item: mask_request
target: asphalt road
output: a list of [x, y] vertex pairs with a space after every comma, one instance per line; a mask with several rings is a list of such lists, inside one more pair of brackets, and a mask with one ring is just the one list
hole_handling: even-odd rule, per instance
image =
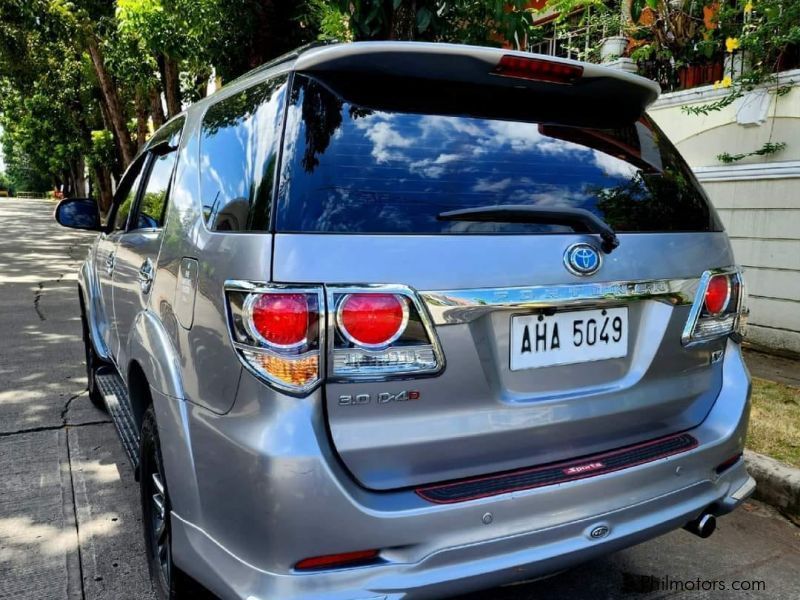
[[[114, 431], [105, 414], [92, 407], [86, 394], [75, 273], [92, 236], [60, 229], [52, 220], [53, 202], [0, 198], [0, 599], [62, 600], [131, 599], [153, 598], [144, 562], [137, 486]], [[707, 541], [679, 531], [539, 582], [520, 584], [470, 595], [461, 600], [495, 599], [500, 600], [631, 598], [765, 598], [800, 599], [800, 529], [761, 504], [753, 502], [719, 521], [718, 532]]]

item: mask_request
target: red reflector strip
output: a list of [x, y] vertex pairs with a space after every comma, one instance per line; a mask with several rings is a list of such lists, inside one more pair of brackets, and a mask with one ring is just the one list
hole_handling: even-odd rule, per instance
[[609, 473], [647, 463], [693, 449], [698, 445], [698, 441], [690, 435], [685, 433], [665, 437], [576, 460], [556, 463], [491, 475], [465, 479], [417, 488], [416, 493], [424, 499], [439, 504], [461, 502], [506, 493], [559, 484]]
[[492, 72], [501, 76], [556, 83], [572, 84], [582, 77], [583, 71], [583, 66], [562, 63], [548, 60], [508, 55], [504, 55]]
[[739, 453], [721, 463], [715, 468], [715, 472], [719, 475], [734, 465], [739, 461], [743, 454]]
[[374, 561], [378, 556], [379, 550], [364, 550], [360, 551], [307, 558], [300, 561], [295, 565], [295, 570], [308, 570], [317, 569], [336, 568], [348, 566], [353, 566]]

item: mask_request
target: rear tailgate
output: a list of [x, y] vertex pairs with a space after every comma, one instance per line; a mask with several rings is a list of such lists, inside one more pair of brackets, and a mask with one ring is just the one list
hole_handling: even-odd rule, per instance
[[[591, 454], [688, 429], [700, 423], [714, 402], [721, 384], [721, 365], [711, 365], [710, 354], [725, 347], [721, 341], [688, 349], [681, 346], [681, 336], [689, 315], [690, 303], [702, 271], [732, 264], [728, 241], [724, 233], [688, 234], [621, 235], [621, 244], [587, 289], [587, 281], [568, 274], [562, 267], [563, 251], [580, 236], [475, 237], [467, 236], [412, 237], [284, 234], [276, 236], [274, 279], [283, 282], [404, 283], [424, 293], [447, 364], [438, 377], [372, 382], [326, 384], [326, 407], [333, 442], [341, 458], [357, 479], [370, 488], [386, 489], [494, 472]], [[569, 310], [600, 306], [628, 306], [629, 327], [627, 357], [602, 361], [511, 371], [509, 357], [511, 315], [537, 313], [535, 309], [505, 308], [516, 299], [543, 293], [546, 306], [570, 297]], [[625, 282], [640, 280], [625, 299], [577, 300], [581, 294], [609, 294], [611, 287], [600, 282]], [[398, 394], [406, 389], [420, 392], [417, 402], [377, 403], [380, 393]], [[339, 405], [340, 396], [369, 394], [369, 405]], [[460, 310], [456, 299], [475, 298]], [[650, 293], [658, 295], [656, 299], [636, 299]], [[439, 291], [458, 290], [458, 295]]]
[[[497, 86], [492, 78], [477, 85], [376, 75], [368, 82], [349, 68], [329, 73], [319, 63], [296, 77], [288, 110], [279, 197], [276, 204], [273, 282], [326, 284], [330, 305], [339, 286], [404, 285], [414, 289], [442, 347], [446, 367], [435, 376], [389, 375], [375, 380], [332, 378], [329, 346], [326, 410], [333, 445], [346, 467], [366, 488], [389, 489], [479, 475], [584, 456], [688, 429], [702, 422], [721, 388], [721, 368], [711, 357], [725, 346], [722, 339], [686, 348], [680, 341], [702, 272], [734, 264], [728, 240], [690, 171], [652, 122], [638, 114], [604, 111], [575, 115], [577, 91], [571, 97], [563, 84]], [[454, 209], [509, 204], [587, 209], [619, 231], [620, 247], [601, 256], [602, 264], [594, 274], [578, 275], [565, 262], [569, 248], [580, 242], [599, 249], [598, 237], [563, 225], [443, 221], [436, 215]], [[639, 106], [653, 95], [651, 87], [608, 75], [599, 99], [613, 100], [614, 88], [623, 97], [639, 85]], [[577, 321], [593, 347], [553, 353], [576, 335]], [[328, 319], [329, 345], [340, 339], [335, 319]], [[428, 73], [441, 71], [439, 60], [431, 58]], [[459, 74], [463, 65], [450, 58], [449, 69]], [[561, 327], [554, 346], [554, 323]]]

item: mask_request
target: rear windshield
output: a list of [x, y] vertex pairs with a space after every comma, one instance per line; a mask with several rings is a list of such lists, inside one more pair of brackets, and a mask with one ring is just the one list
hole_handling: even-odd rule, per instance
[[[395, 101], [390, 110], [350, 102], [321, 81], [297, 74], [288, 107], [275, 229], [280, 232], [394, 234], [492, 234], [557, 233], [571, 231], [567, 226], [518, 223], [445, 221], [437, 218], [440, 213], [460, 209], [504, 205], [583, 208], [592, 212], [621, 232], [694, 231], [721, 230], [719, 221], [692, 173], [663, 134], [646, 115], [635, 122], [603, 129], [572, 126], [552, 122], [499, 118], [496, 105], [488, 118], [459, 115], [456, 97], [452, 109], [431, 114], [397, 110]], [[598, 112], [603, 107], [585, 107]]]

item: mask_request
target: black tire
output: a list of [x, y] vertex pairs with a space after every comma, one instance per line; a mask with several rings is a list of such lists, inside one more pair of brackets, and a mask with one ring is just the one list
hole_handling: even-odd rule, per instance
[[152, 405], [144, 412], [141, 432], [140, 453], [140, 482], [143, 529], [147, 561], [153, 587], [159, 600], [178, 600], [214, 597], [175, 566], [172, 559], [170, 514], [171, 508], [154, 412]]
[[103, 411], [108, 411], [104, 400], [97, 387], [95, 380], [95, 374], [100, 367], [108, 365], [107, 363], [98, 357], [94, 349], [89, 330], [89, 328], [82, 299], [81, 300], [81, 313], [82, 333], [85, 355], [85, 360], [87, 380], [87, 387], [90, 400], [94, 406]]

